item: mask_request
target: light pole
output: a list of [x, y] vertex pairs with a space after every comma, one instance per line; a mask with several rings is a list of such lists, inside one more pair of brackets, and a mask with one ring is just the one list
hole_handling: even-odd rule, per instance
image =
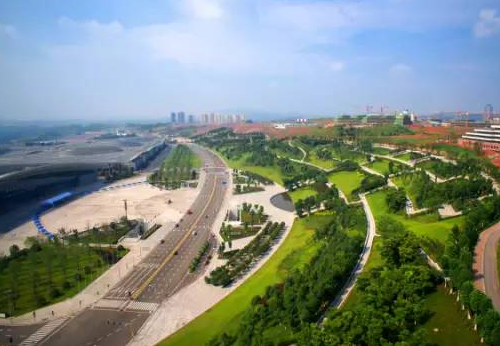
[[123, 200], [124, 204], [125, 214], [126, 220], [128, 220], [128, 212], [127, 214], [128, 208], [127, 203], [127, 199], [125, 199]]

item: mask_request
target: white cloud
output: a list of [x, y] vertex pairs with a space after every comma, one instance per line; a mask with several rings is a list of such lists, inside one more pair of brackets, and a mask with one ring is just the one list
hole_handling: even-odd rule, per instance
[[62, 28], [66, 30], [79, 30], [87, 34], [95, 36], [112, 35], [116, 35], [120, 34], [125, 30], [121, 23], [115, 21], [108, 23], [102, 23], [95, 20], [81, 21], [76, 21], [72, 19], [65, 17], [61, 17], [58, 21], [58, 25]]
[[3, 35], [7, 36], [8, 37], [13, 38], [16, 36], [17, 32], [14, 26], [10, 25], [4, 24], [0, 22], [0, 36]]
[[497, 10], [491, 9], [482, 9], [479, 14], [479, 18], [474, 27], [474, 33], [477, 38], [482, 38], [487, 37], [500, 32], [500, 16], [497, 14]]
[[222, 17], [224, 12], [222, 7], [220, 3], [214, 0], [186, 0], [184, 4], [186, 10], [188, 14], [196, 18], [201, 19], [218, 19]]
[[362, 9], [357, 3], [342, 3], [316, 2], [314, 3], [279, 3], [266, 7], [262, 8], [261, 14], [268, 22], [272, 22], [284, 26], [291, 26], [301, 30], [313, 30], [345, 27], [355, 25], [360, 19]]
[[334, 72], [339, 72], [343, 70], [344, 70], [345, 66], [346, 65], [342, 62], [340, 61], [331, 61], [328, 65], [329, 69]]
[[406, 64], [402, 63], [398, 63], [391, 66], [390, 71], [391, 73], [398, 74], [405, 74], [409, 73], [413, 71], [412, 67]]

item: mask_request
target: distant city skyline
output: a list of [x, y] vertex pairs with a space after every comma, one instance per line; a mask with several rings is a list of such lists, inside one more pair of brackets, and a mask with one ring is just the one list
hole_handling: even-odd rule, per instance
[[48, 120], [81, 119], [87, 121], [151, 120], [168, 119], [173, 110], [184, 110], [187, 123], [191, 114], [216, 113], [244, 113], [248, 118], [263, 119], [282, 118], [286, 116], [313, 117], [365, 113], [368, 106], [376, 110], [387, 107], [388, 111], [410, 109], [419, 114], [429, 114], [441, 111], [458, 111], [483, 112], [488, 103], [499, 109], [500, 81], [500, 5], [494, 0], [387, 0], [357, 1], [197, 0], [169, 1], [147, 0], [79, 1], [75, 0], [35, 2], [7, 0], [0, 4], [0, 120]]

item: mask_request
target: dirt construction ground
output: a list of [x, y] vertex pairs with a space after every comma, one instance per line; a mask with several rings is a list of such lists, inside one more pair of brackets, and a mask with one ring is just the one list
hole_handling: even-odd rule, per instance
[[[163, 224], [168, 223], [173, 223], [183, 215], [193, 202], [197, 194], [197, 189], [191, 188], [185, 188], [171, 191], [161, 190], [146, 183], [129, 186], [122, 186], [129, 183], [144, 181], [146, 176], [142, 175], [115, 183], [111, 186], [120, 186], [111, 190], [96, 192], [73, 201], [50, 211], [41, 217], [42, 224], [51, 232], [56, 234], [59, 229], [63, 227], [67, 230], [76, 229], [81, 232], [91, 227], [117, 220], [125, 214], [123, 200], [127, 199], [128, 215], [130, 219], [142, 218], [150, 225], [157, 223]], [[0, 236], [0, 255], [8, 253], [9, 246], [15, 244], [23, 248], [26, 237], [39, 235], [33, 222], [29, 221], [9, 232]], [[169, 206], [168, 202], [169, 199], [173, 202]]]

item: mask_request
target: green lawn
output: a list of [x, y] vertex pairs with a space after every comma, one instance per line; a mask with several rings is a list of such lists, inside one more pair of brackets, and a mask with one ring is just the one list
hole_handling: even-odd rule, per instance
[[450, 232], [452, 227], [456, 224], [460, 226], [463, 221], [463, 217], [459, 217], [445, 220], [439, 220], [437, 213], [426, 214], [410, 218], [408, 218], [404, 215], [402, 213], [394, 214], [389, 211], [385, 200], [386, 196], [386, 191], [382, 190], [368, 196], [368, 200], [375, 218], [376, 220], [386, 215], [404, 224], [405, 228], [420, 236], [425, 236], [444, 244]]
[[415, 194], [413, 192], [412, 194], [411, 184], [411, 180], [413, 176], [412, 174], [406, 176], [402, 176], [405, 174], [394, 177], [391, 178], [391, 181], [399, 188], [405, 189], [406, 194], [408, 198], [412, 201], [413, 205], [415, 208], [417, 207]]
[[383, 155], [390, 155], [392, 151], [390, 149], [378, 147], [373, 147], [373, 150], [372, 150], [374, 154]]
[[[306, 152], [306, 158], [305, 156], [304, 160], [307, 160], [307, 158], [314, 149], [314, 147], [301, 142], [300, 140], [293, 140], [292, 143], [294, 147], [301, 148]], [[301, 160], [303, 156], [302, 154], [301, 158]]]
[[303, 200], [308, 197], [317, 195], [317, 191], [309, 187], [302, 187], [304, 188], [300, 188], [293, 191], [289, 191], [288, 194], [291, 198], [294, 203], [301, 199]]
[[[382, 174], [391, 174], [389, 171], [389, 160], [379, 159], [378, 159], [372, 163], [371, 163], [366, 166]], [[393, 163], [393, 169], [392, 173], [396, 173], [400, 171], [401, 171], [401, 164], [394, 162]]]
[[406, 153], [399, 155], [393, 157], [403, 161], [407, 162], [411, 161], [411, 154], [408, 152], [404, 152]]
[[439, 151], [443, 154], [448, 154], [454, 157], [458, 157], [463, 158], [468, 157], [477, 158], [481, 156], [473, 150], [462, 148], [455, 145], [445, 144], [435, 144], [432, 148]]
[[349, 160], [354, 161], [359, 163], [363, 163], [367, 161], [366, 159], [366, 155], [354, 150], [344, 147], [342, 147], [340, 151], [340, 152], [334, 154], [342, 160]]
[[328, 151], [331, 153], [332, 157], [337, 159], [337, 160], [332, 159], [328, 159], [328, 160], [318, 158], [317, 154], [318, 150], [319, 150], [325, 147], [326, 146], [319, 146], [314, 148], [309, 151], [305, 161], [309, 162], [315, 165], [323, 168], [327, 170], [330, 170], [336, 167], [338, 164], [338, 157], [334, 151], [330, 150]]
[[221, 155], [224, 159], [227, 165], [232, 168], [242, 170], [248, 171], [262, 176], [275, 182], [280, 185], [283, 185], [283, 178], [286, 178], [282, 173], [280, 168], [275, 165], [271, 166], [265, 166], [267, 167], [248, 165], [245, 161], [247, 156], [244, 156], [237, 160], [228, 159], [222, 155]]
[[155, 172], [148, 177], [149, 181], [154, 184], [160, 184], [174, 188], [178, 188], [183, 181], [196, 179], [196, 175], [194, 169], [201, 167], [201, 160], [188, 146], [180, 144], [176, 146], [168, 155], [157, 172]]
[[[434, 160], [428, 160], [417, 164], [417, 167], [421, 168], [428, 171], [437, 176], [440, 178], [445, 179], [452, 177], [452, 176], [461, 175], [461, 171], [458, 170], [456, 166], [450, 163], [446, 163]], [[447, 176], [438, 173], [435, 168], [435, 165], [449, 166], [451, 168]]]
[[307, 156], [306, 161], [323, 168], [327, 170], [330, 170], [334, 168], [338, 165], [338, 161], [330, 159], [331, 160], [324, 160], [319, 158], [314, 154], [316, 153], [312, 153]]
[[481, 345], [479, 337], [477, 333], [473, 331], [473, 325], [471, 321], [467, 320], [466, 313], [461, 310], [459, 303], [456, 302], [456, 296], [446, 294], [444, 288], [440, 286], [437, 291], [429, 295], [425, 300], [425, 307], [432, 312], [432, 317], [423, 325], [428, 335], [428, 341], [441, 346], [477, 346]]
[[362, 179], [365, 178], [363, 174], [357, 171], [341, 171], [328, 175], [328, 179], [330, 183], [335, 184], [346, 196], [350, 200], [356, 199], [352, 195], [352, 191], [360, 187]]
[[98, 228], [93, 228], [87, 231], [81, 233], [71, 234], [66, 235], [64, 238], [65, 241], [72, 244], [80, 243], [89, 244], [117, 244], [118, 240], [125, 235], [132, 229], [137, 225], [137, 221], [133, 220], [129, 221], [121, 220], [118, 222], [113, 222], [109, 224], [104, 225]]
[[260, 269], [233, 292], [210, 309], [191, 322], [183, 328], [160, 343], [160, 345], [177, 345], [181, 346], [190, 345], [204, 345], [212, 338], [223, 331], [230, 331], [237, 327], [241, 315], [248, 306], [255, 295], [263, 294], [267, 286], [283, 281], [290, 271], [301, 267], [310, 260], [319, 247], [319, 243], [313, 241], [313, 230], [326, 224], [332, 220], [332, 215], [315, 215], [302, 219], [296, 219], [290, 232], [284, 242], [276, 252]]
[[[109, 268], [108, 260], [112, 263], [125, 255], [127, 251], [118, 252], [114, 249], [100, 249], [77, 245], [57, 245], [53, 243], [42, 243], [39, 251], [30, 251], [25, 255], [20, 255], [13, 259], [4, 259], [6, 265], [1, 267], [0, 272], [0, 312], [4, 312], [14, 316], [23, 314], [41, 307], [61, 301], [73, 296], [79, 292]], [[10, 294], [3, 293], [11, 291], [17, 293], [17, 297], [13, 300]]]
[[[441, 346], [480, 346], [479, 335], [472, 331], [472, 326], [471, 322], [467, 320], [466, 315], [460, 309], [459, 305], [455, 302], [456, 296], [451, 296], [446, 294], [442, 287], [438, 287], [437, 291], [427, 296], [424, 302], [426, 308], [430, 310], [432, 314], [429, 320], [424, 324], [423, 328], [427, 331], [428, 337], [428, 341]], [[369, 195], [368, 200], [376, 219], [385, 214], [381, 211], [386, 211], [385, 200], [385, 192], [381, 191], [374, 194]], [[383, 260], [380, 253], [381, 238], [377, 236], [374, 240], [373, 248], [367, 263], [364, 269], [364, 273], [377, 266], [383, 265]], [[359, 303], [362, 297], [362, 293], [355, 286], [342, 308], [343, 309], [351, 310]], [[407, 229], [420, 230], [415, 233], [431, 233], [423, 231], [423, 226], [404, 222], [399, 215], [390, 214], [391, 216], [404, 223]], [[451, 227], [451, 225], [445, 221], [441, 221], [436, 224], [436, 222], [426, 224], [430, 230], [440, 228]], [[418, 220], [425, 225], [424, 219]], [[441, 231], [442, 234], [447, 231]]]

